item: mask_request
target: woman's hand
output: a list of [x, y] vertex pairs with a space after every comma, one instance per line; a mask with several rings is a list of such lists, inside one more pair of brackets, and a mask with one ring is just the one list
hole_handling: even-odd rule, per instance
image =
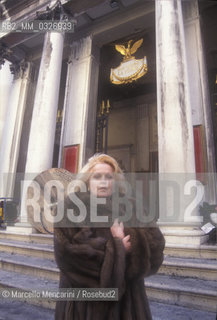
[[124, 246], [127, 252], [129, 252], [131, 249], [130, 235], [126, 235], [128, 236], [125, 236], [122, 240]]
[[113, 237], [117, 237], [121, 239], [122, 239], [123, 244], [126, 250], [126, 251], [130, 251], [131, 247], [130, 239], [130, 235], [125, 236], [124, 231], [124, 227], [123, 222], [118, 223], [118, 219], [115, 219], [114, 223], [110, 229]]
[[117, 237], [121, 239], [123, 239], [125, 237], [124, 230], [123, 222], [122, 221], [119, 225], [118, 220], [119, 219], [115, 219], [113, 224], [111, 228], [110, 229], [113, 237]]

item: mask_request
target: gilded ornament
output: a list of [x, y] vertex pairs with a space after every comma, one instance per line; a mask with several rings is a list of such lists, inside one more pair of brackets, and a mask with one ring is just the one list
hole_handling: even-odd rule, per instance
[[136, 57], [132, 56], [132, 54], [134, 54], [142, 44], [143, 43], [143, 39], [140, 39], [134, 43], [132, 47], [130, 47], [133, 40], [130, 40], [127, 45], [127, 47], [126, 47], [123, 45], [115, 45], [116, 50], [121, 53], [124, 57], [123, 60], [124, 62], [132, 59]]
[[145, 56], [143, 59], [135, 59], [133, 55], [143, 43], [143, 39], [141, 39], [137, 41], [131, 46], [133, 40], [128, 41], [127, 46], [121, 45], [115, 45], [116, 50], [122, 54], [124, 56], [122, 61], [119, 67], [115, 68], [116, 69], [111, 68], [110, 77], [110, 81], [114, 84], [123, 84], [130, 83], [140, 78], [147, 73], [148, 70], [147, 65], [147, 60]]

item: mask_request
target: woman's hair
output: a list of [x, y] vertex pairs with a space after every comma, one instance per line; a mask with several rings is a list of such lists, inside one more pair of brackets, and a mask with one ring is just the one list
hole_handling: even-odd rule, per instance
[[99, 154], [94, 154], [88, 161], [80, 171], [78, 175], [77, 174], [77, 179], [82, 181], [88, 184], [91, 174], [93, 171], [94, 166], [98, 164], [106, 164], [110, 165], [113, 170], [115, 177], [115, 181], [120, 184], [119, 185], [119, 189], [121, 193], [125, 193], [124, 192], [125, 189], [123, 184], [125, 180], [123, 173], [117, 161], [112, 157], [106, 154], [101, 154], [97, 153]]
[[98, 164], [107, 164], [111, 166], [115, 174], [116, 173], [122, 174], [122, 171], [118, 164], [118, 162], [112, 157], [106, 154], [98, 154], [100, 153], [93, 155], [88, 161], [84, 167], [82, 168], [80, 172], [83, 173], [90, 173], [95, 165]]

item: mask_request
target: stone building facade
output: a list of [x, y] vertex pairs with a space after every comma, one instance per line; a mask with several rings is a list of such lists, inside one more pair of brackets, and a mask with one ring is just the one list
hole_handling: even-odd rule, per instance
[[[0, 173], [1, 179], [0, 198], [13, 198], [17, 196], [15, 188], [16, 174], [24, 175], [28, 173], [38, 174], [52, 167], [66, 167], [66, 152], [71, 152], [75, 172], [80, 169], [89, 157], [97, 151], [96, 144], [98, 113], [103, 100], [110, 103], [107, 144], [107, 153], [116, 157], [126, 172], [151, 173], [159, 173], [159, 180], [176, 180], [182, 191], [178, 204], [181, 214], [187, 215], [179, 221], [164, 221], [163, 217], [173, 215], [177, 206], [170, 206], [171, 196], [168, 194], [168, 203], [165, 203], [163, 191], [159, 185], [159, 223], [169, 242], [202, 244], [208, 240], [208, 235], [200, 228], [203, 224], [198, 208], [194, 208], [194, 202], [186, 203], [185, 199], [191, 192], [191, 187], [196, 187], [197, 191], [193, 198], [200, 197], [199, 190], [203, 189], [203, 195], [196, 202], [195, 206], [204, 200], [210, 204], [216, 204], [216, 111], [217, 99], [215, 93], [217, 66], [217, 41], [215, 37], [217, 26], [217, 4], [212, 1], [157, 0], [153, 1], [131, 0], [63, 0], [59, 1], [33, 0], [23, 0], [15, 1], [5, 0], [0, 3], [1, 22], [19, 23], [37, 20], [48, 21], [66, 19], [76, 21], [74, 32], [16, 32], [12, 30], [0, 31], [0, 79], [1, 89], [0, 102]], [[126, 45], [131, 40], [135, 42], [143, 38], [143, 43], [135, 54], [136, 58], [147, 57], [147, 73], [139, 79], [125, 85], [114, 85], [109, 80], [110, 70], [119, 66], [123, 57], [114, 49], [117, 44]], [[201, 183], [197, 185], [186, 183], [197, 180]], [[193, 214], [186, 211], [191, 206], [194, 210]]]

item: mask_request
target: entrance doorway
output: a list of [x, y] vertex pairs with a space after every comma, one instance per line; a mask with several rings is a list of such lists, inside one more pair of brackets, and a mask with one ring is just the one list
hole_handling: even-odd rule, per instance
[[[117, 159], [124, 172], [158, 172], [158, 144], [157, 121], [156, 81], [155, 33], [152, 32], [127, 37], [105, 45], [101, 48], [98, 96], [98, 110], [97, 114], [99, 115], [103, 104], [107, 113], [107, 119], [104, 123], [106, 127], [100, 129], [99, 116], [98, 119], [98, 128], [96, 136], [96, 152], [105, 152]], [[131, 39], [132, 44], [143, 38], [142, 44], [133, 55], [137, 59], [142, 59], [146, 56], [148, 69], [146, 74], [134, 81], [123, 84], [115, 84], [111, 82], [110, 77], [111, 68], [117, 68], [123, 60], [123, 56], [116, 50], [115, 45], [120, 44], [126, 47]], [[99, 148], [99, 137], [103, 142]]]

